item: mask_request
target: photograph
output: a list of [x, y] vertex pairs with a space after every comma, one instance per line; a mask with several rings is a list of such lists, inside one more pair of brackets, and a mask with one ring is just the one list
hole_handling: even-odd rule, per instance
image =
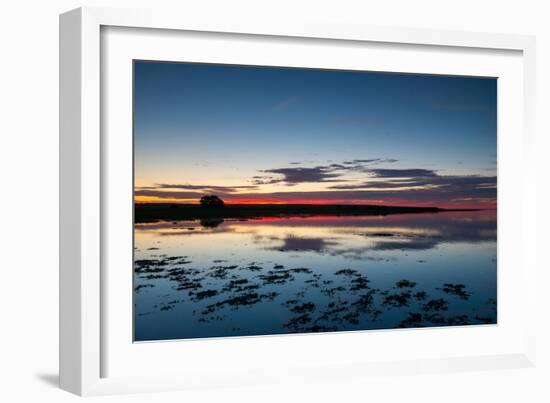
[[497, 78], [373, 71], [133, 60], [133, 310], [134, 342], [207, 338], [301, 334], [497, 324]]

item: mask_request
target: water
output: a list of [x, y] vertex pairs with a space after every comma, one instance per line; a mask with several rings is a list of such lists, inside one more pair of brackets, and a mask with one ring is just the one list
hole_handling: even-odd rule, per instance
[[224, 220], [163, 222], [136, 224], [134, 277], [135, 341], [295, 333], [482, 324], [496, 323], [496, 219], [494, 211], [379, 216], [344, 217], [267, 218], [248, 220]]

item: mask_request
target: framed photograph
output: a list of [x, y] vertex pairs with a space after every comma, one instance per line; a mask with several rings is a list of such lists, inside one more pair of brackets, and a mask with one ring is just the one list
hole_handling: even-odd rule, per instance
[[311, 21], [301, 25], [264, 21], [215, 21], [159, 13], [84, 8], [65, 13], [60, 18], [61, 146], [60, 380], [62, 388], [81, 395], [133, 392], [315, 379], [517, 367], [534, 366], [534, 293], [537, 267], [532, 239], [536, 218], [529, 201], [533, 198], [533, 151], [534, 38], [525, 36], [349, 26]]

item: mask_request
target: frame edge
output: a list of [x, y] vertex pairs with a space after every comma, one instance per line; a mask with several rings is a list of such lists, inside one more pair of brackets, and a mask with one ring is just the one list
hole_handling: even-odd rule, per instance
[[82, 213], [80, 192], [81, 184], [81, 98], [82, 68], [81, 51], [82, 41], [81, 28], [82, 14], [80, 8], [60, 15], [59, 20], [59, 174], [59, 330], [59, 385], [62, 389], [80, 395], [82, 391], [82, 364], [81, 291], [81, 233], [80, 218]]
[[[60, 216], [59, 316], [59, 348], [60, 388], [79, 395], [111, 394], [127, 388], [126, 380], [119, 384], [114, 380], [101, 378], [100, 368], [101, 352], [100, 338], [99, 257], [99, 197], [100, 193], [99, 130], [99, 110], [99, 29], [101, 25], [117, 25], [135, 27], [223, 32], [306, 37], [397, 43], [419, 43], [427, 45], [523, 50], [525, 56], [526, 109], [531, 109], [525, 117], [525, 135], [529, 137], [532, 151], [535, 140], [534, 106], [535, 102], [535, 37], [522, 35], [482, 33], [390, 27], [364, 27], [336, 25], [332, 33], [326, 34], [326, 25], [288, 23], [282, 28], [272, 25], [261, 27], [254, 23], [244, 26], [227, 21], [181, 20], [181, 16], [158, 13], [148, 14], [146, 10], [85, 7], [60, 14], [59, 95], [60, 140], [59, 144]], [[524, 360], [521, 367], [534, 365], [535, 359], [534, 341], [536, 337], [531, 326], [526, 338], [527, 351], [521, 355]], [[536, 261], [530, 260], [533, 265], [528, 272], [532, 275], [540, 271]], [[536, 289], [536, 277], [529, 280], [530, 292]], [[537, 220], [533, 209], [528, 220]], [[159, 389], [174, 388], [170, 382]], [[405, 31], [411, 33], [407, 38]]]

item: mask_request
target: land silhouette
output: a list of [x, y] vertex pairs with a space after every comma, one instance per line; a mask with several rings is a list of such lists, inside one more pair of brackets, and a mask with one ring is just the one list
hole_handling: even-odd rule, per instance
[[202, 197], [201, 198], [199, 202], [200, 202], [201, 207], [208, 208], [221, 208], [225, 206], [225, 204], [223, 200], [217, 196], [215, 195], [206, 195]]
[[332, 205], [320, 204], [226, 204], [218, 197], [214, 195], [203, 197], [198, 204], [150, 203], [135, 203], [135, 222], [148, 222], [162, 220], [195, 220], [231, 218], [238, 219], [250, 219], [264, 217], [321, 216], [354, 216], [426, 213], [434, 213], [450, 211], [475, 211], [475, 209], [446, 209], [435, 207], [424, 207], [404, 206], [336, 204]]

